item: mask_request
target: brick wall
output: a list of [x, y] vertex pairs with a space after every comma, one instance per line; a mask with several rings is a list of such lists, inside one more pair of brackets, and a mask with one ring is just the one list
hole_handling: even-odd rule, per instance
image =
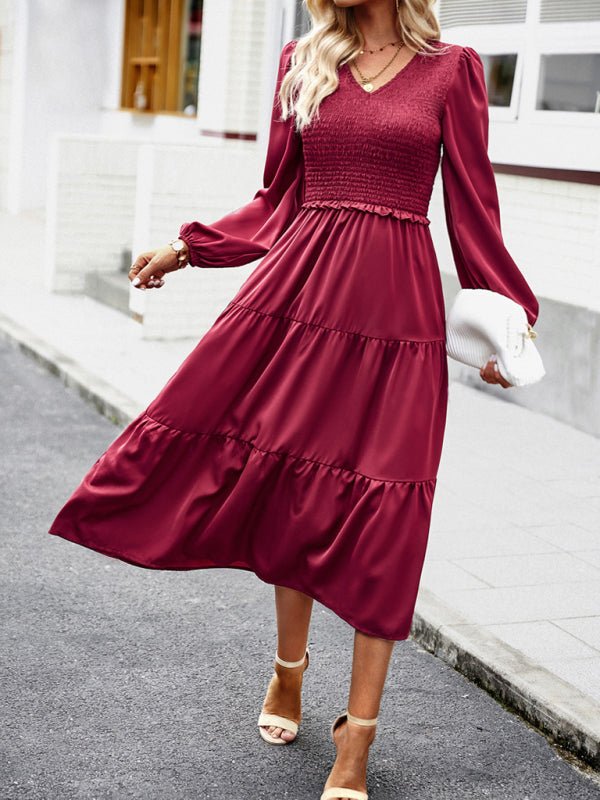
[[[591, 185], [502, 174], [497, 174], [496, 179], [500, 201], [502, 230], [507, 247], [536, 294], [556, 301], [600, 312], [600, 187]], [[447, 238], [443, 216], [440, 173], [438, 173], [431, 204], [432, 229], [442, 271], [449, 273], [455, 272]]]
[[57, 136], [51, 155], [47, 210], [46, 281], [48, 288], [59, 291], [83, 291], [86, 272], [98, 271], [113, 272], [119, 270], [123, 249], [131, 249], [135, 204], [135, 192], [139, 143], [132, 140], [105, 139], [98, 136], [73, 136]]
[[[262, 164], [255, 144], [230, 142], [217, 146], [207, 143], [203, 145], [181, 146], [159, 146], [145, 145], [140, 148], [134, 238], [134, 257], [144, 250], [163, 246], [176, 236], [182, 223], [197, 220], [210, 224], [225, 214], [250, 201], [262, 182]], [[168, 275], [164, 287], [158, 292], [141, 292], [132, 288], [130, 292], [130, 309], [142, 321], [144, 338], [172, 338], [203, 335], [255, 265], [218, 269], [190, 268]]]

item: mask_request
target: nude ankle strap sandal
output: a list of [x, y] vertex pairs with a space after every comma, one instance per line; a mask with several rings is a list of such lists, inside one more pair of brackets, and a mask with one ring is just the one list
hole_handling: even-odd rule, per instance
[[[348, 788], [340, 787], [330, 787], [322, 793], [320, 800], [334, 800], [334, 798], [347, 798], [350, 800], [368, 800], [368, 794], [364, 792]], [[373, 726], [377, 724], [378, 718], [368, 719], [359, 718], [352, 715], [346, 710], [336, 718], [332, 724], [331, 729], [331, 734], [332, 740], [334, 732], [341, 723], [347, 720], [355, 724], [365, 726]]]
[[[281, 745], [290, 744], [287, 740], [273, 736], [266, 731], [263, 726], [273, 726], [280, 727], [293, 733], [297, 734], [300, 725], [295, 721], [278, 715], [261, 712], [258, 719], [259, 732], [262, 738], [270, 744]], [[275, 661], [280, 665], [287, 668], [293, 668], [301, 666], [306, 662], [305, 671], [308, 667], [309, 663], [309, 649], [307, 648], [305, 654], [302, 659], [292, 662], [281, 659], [276, 652], [275, 657]]]

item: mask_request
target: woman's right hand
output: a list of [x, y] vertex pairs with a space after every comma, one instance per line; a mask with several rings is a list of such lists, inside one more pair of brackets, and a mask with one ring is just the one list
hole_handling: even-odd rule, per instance
[[[141, 253], [132, 264], [128, 277], [134, 287], [141, 289], [152, 288], [159, 288], [164, 285], [164, 275], [178, 270], [181, 266], [177, 255], [170, 245], [161, 248]], [[183, 252], [187, 257], [187, 245]]]

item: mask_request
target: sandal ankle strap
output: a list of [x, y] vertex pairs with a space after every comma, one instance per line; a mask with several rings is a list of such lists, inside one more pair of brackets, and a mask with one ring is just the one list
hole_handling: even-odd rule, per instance
[[359, 725], [366, 726], [373, 726], [377, 724], [379, 718], [365, 719], [354, 716], [347, 711], [346, 712], [346, 716], [349, 721]]
[[280, 665], [284, 667], [291, 668], [297, 667], [303, 665], [305, 662], [309, 650], [307, 647], [305, 653], [302, 658], [297, 661], [286, 661], [280, 658], [277, 652], [275, 654], [275, 661]]

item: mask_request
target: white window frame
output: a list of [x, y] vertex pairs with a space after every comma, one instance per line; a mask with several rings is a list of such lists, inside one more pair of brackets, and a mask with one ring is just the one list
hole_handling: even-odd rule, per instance
[[442, 40], [472, 47], [481, 55], [517, 52], [517, 61], [511, 106], [507, 108], [489, 106], [491, 158], [501, 163], [524, 164], [537, 167], [600, 171], [600, 114], [587, 112], [549, 111], [536, 108], [536, 102], [542, 54], [600, 52], [600, 22], [540, 23], [541, 0], [528, 0], [526, 22], [516, 24], [472, 25], [442, 29]]
[[506, 107], [494, 106], [489, 106], [489, 113], [490, 121], [514, 122], [518, 119], [522, 105], [521, 99], [525, 60], [524, 56], [526, 39], [524, 23], [512, 23], [510, 24], [497, 24], [484, 26], [474, 25], [455, 27], [442, 31], [442, 40], [465, 46], [471, 46], [482, 56], [489, 56], [509, 54], [516, 54], [517, 58], [510, 106]]
[[532, 69], [524, 97], [522, 114], [524, 119], [528, 119], [534, 122], [552, 122], [552, 124], [585, 127], [600, 128], [600, 113], [581, 111], [565, 111], [536, 109], [542, 58], [544, 55], [590, 53], [600, 53], [600, 22], [592, 23], [548, 23], [539, 25], [540, 33], [534, 38], [531, 54]]
[[481, 56], [499, 56], [516, 54], [516, 62], [514, 79], [511, 96], [511, 101], [509, 106], [499, 106], [489, 105], [489, 111], [490, 120], [494, 120], [509, 121], [517, 119], [519, 110], [523, 67], [524, 60], [521, 52], [515, 48], [503, 47], [496, 47], [483, 50], [478, 50]]

